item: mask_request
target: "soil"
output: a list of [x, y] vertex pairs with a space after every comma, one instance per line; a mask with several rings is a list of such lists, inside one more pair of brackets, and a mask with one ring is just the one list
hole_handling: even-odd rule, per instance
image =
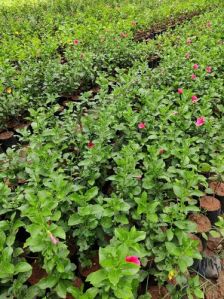
[[209, 188], [211, 188], [213, 190], [214, 194], [218, 195], [219, 196], [224, 196], [224, 183], [220, 182], [212, 182], [209, 184]]
[[153, 56], [148, 58], [148, 67], [151, 68], [155, 68], [159, 66], [161, 58], [157, 55]]
[[200, 207], [205, 210], [208, 211], [216, 211], [220, 209], [221, 207], [220, 201], [219, 200], [212, 196], [204, 196], [200, 198]]
[[190, 239], [198, 241], [198, 251], [201, 252], [203, 251], [203, 247], [201, 239], [195, 235], [190, 233], [189, 236]]
[[188, 218], [190, 220], [196, 223], [197, 225], [197, 232], [199, 233], [203, 233], [208, 232], [211, 228], [211, 223], [209, 219], [205, 215], [196, 213], [191, 214]]
[[162, 34], [163, 33], [169, 29], [174, 29], [176, 26], [181, 24], [189, 20], [193, 17], [201, 14], [201, 11], [193, 11], [195, 12], [190, 12], [185, 14], [178, 17], [172, 18], [165, 20], [165, 22], [156, 24], [154, 26], [147, 30], [140, 30], [136, 32], [134, 39], [136, 41], [140, 41], [153, 39], [158, 35]]
[[208, 249], [209, 249], [213, 251], [217, 250], [222, 249], [223, 245], [222, 247], [222, 238], [215, 238], [211, 236], [210, 235], [207, 241], [207, 245]]
[[13, 137], [14, 133], [11, 131], [5, 131], [1, 133], [0, 134], [0, 140], [7, 140]]
[[98, 256], [94, 257], [92, 259], [92, 266], [84, 268], [81, 267], [81, 265], [79, 265], [79, 270], [80, 274], [84, 277], [86, 277], [91, 273], [96, 271], [100, 269], [99, 260]]
[[37, 261], [36, 260], [33, 264], [32, 262], [32, 273], [30, 277], [28, 278], [28, 282], [32, 285], [34, 285], [38, 283], [41, 279], [47, 276], [47, 274], [45, 270], [41, 268], [41, 267]]
[[167, 289], [163, 286], [159, 287], [160, 286], [150, 286], [148, 290], [148, 291], [152, 297], [152, 299], [162, 299], [164, 297], [167, 299], [171, 299], [171, 298], [168, 294], [168, 293]]
[[219, 277], [214, 285], [211, 284], [207, 286], [204, 293], [205, 293], [205, 299], [223, 299], [224, 297], [224, 270], [222, 270], [219, 275]]

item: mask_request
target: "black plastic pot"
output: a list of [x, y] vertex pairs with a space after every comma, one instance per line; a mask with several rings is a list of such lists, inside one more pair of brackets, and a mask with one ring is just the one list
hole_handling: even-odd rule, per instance
[[[4, 152], [9, 148], [13, 146], [18, 144], [18, 138], [14, 136], [14, 133], [13, 132], [3, 132], [7, 135], [5, 137], [1, 136], [0, 140], [0, 144], [2, 149]], [[8, 135], [6, 134], [8, 133]]]

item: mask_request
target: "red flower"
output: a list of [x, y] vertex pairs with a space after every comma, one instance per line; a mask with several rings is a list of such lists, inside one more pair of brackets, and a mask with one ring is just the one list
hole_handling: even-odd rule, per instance
[[206, 68], [206, 72], [209, 73], [213, 72], [212, 71], [212, 67], [208, 66]]
[[90, 140], [87, 145], [87, 147], [91, 149], [92, 148], [96, 145]]
[[129, 263], [133, 263], [139, 266], [141, 265], [139, 258], [136, 256], [126, 256], [125, 261]]
[[193, 95], [192, 98], [192, 103], [194, 103], [198, 101], [198, 97], [195, 95]]
[[197, 127], [201, 126], [205, 124], [205, 117], [204, 116], [197, 118], [196, 122], [195, 123], [195, 124]]
[[74, 45], [78, 45], [79, 44], [79, 40], [77, 39], [76, 38], [73, 42]]
[[195, 80], [197, 76], [194, 74], [191, 75], [192, 80]]
[[139, 130], [140, 129], [144, 129], [145, 127], [145, 123], [144, 122], [140, 122], [138, 125]]
[[198, 64], [194, 64], [193, 67], [193, 69], [198, 69], [199, 67], [199, 65]]
[[178, 94], [181, 94], [179, 95], [183, 94], [183, 89], [182, 88], [178, 88]]

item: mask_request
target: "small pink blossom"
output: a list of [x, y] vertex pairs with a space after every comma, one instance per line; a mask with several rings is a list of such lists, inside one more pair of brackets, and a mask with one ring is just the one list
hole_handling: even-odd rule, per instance
[[49, 232], [49, 237], [52, 243], [52, 244], [56, 245], [60, 242], [59, 241], [53, 234]]
[[193, 42], [192, 41], [189, 37], [187, 40], [187, 44], [189, 45]]
[[141, 180], [142, 179], [142, 175], [138, 175], [135, 177], [137, 180]]
[[193, 70], [194, 68], [195, 70], [199, 68], [199, 65], [198, 64], [194, 64], [193, 66]]
[[206, 68], [206, 72], [209, 73], [213, 72], [212, 71], [212, 67], [208, 66]]
[[197, 127], [201, 126], [205, 124], [205, 117], [204, 116], [197, 118], [196, 122], [195, 123], [195, 124]]
[[139, 258], [136, 256], [126, 256], [125, 261], [129, 263], [133, 263], [139, 266], [141, 265]]
[[77, 39], [76, 38], [73, 42], [74, 45], [78, 45], [79, 44], [79, 40]]
[[159, 151], [159, 154], [161, 154], [165, 153], [165, 149], [161, 148]]
[[191, 75], [192, 80], [195, 80], [197, 76], [194, 74]]
[[212, 25], [211, 21], [208, 21], [207, 23], [207, 27], [210, 28]]
[[87, 144], [87, 147], [91, 149], [92, 148], [96, 145], [90, 140]]
[[190, 53], [186, 53], [185, 56], [186, 59], [189, 59], [190, 57]]
[[178, 94], [181, 94], [179, 95], [183, 94], [183, 89], [182, 88], [178, 88]]
[[195, 95], [193, 95], [192, 98], [192, 103], [194, 103], [198, 101], [199, 100], [197, 96]]
[[139, 130], [140, 129], [144, 129], [145, 127], [145, 123], [144, 122], [140, 122], [138, 125]]
[[177, 111], [173, 111], [172, 114], [173, 115], [177, 115], [179, 113]]

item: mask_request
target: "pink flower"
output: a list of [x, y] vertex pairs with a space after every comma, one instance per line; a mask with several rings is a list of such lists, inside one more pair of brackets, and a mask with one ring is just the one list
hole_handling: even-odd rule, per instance
[[206, 67], [206, 72], [209, 73], [213, 72], [212, 71], [212, 68], [209, 66]]
[[186, 59], [189, 59], [190, 57], [190, 53], [186, 53], [185, 56]]
[[193, 95], [192, 98], [192, 103], [194, 103], [198, 101], [198, 97], [195, 95]]
[[165, 153], [165, 149], [161, 148], [159, 151], [159, 154], [161, 154]]
[[145, 123], [144, 122], [140, 122], [138, 125], [139, 130], [140, 129], [144, 129], [145, 127]]
[[183, 94], [183, 89], [182, 88], [178, 88], [178, 94], [181, 94], [179, 95]]
[[87, 147], [91, 149], [92, 148], [96, 145], [90, 140], [87, 145]]
[[205, 117], [204, 116], [197, 118], [196, 122], [195, 123], [195, 124], [197, 127], [201, 126], [205, 124]]
[[133, 263], [139, 266], [141, 265], [139, 258], [136, 256], [126, 256], [125, 261], [129, 263]]
[[76, 38], [73, 42], [74, 45], [78, 45], [79, 44], [79, 40], [77, 39]]
[[173, 115], [177, 115], [179, 113], [177, 111], [173, 111], [172, 114]]
[[199, 65], [198, 64], [194, 64], [193, 67], [193, 69], [198, 69], [199, 67]]
[[194, 74], [191, 75], [192, 80], [195, 80], [197, 76]]
[[141, 180], [142, 179], [142, 175], [139, 175], [135, 177], [137, 180]]
[[193, 42], [192, 41], [189, 37], [187, 40], [187, 44], [189, 45]]
[[212, 24], [210, 21], [208, 22], [207, 23], [207, 27], [210, 28]]
[[57, 245], [59, 242], [59, 240], [55, 237], [54, 236], [50, 231], [49, 233], [49, 237], [52, 243], [52, 244]]

